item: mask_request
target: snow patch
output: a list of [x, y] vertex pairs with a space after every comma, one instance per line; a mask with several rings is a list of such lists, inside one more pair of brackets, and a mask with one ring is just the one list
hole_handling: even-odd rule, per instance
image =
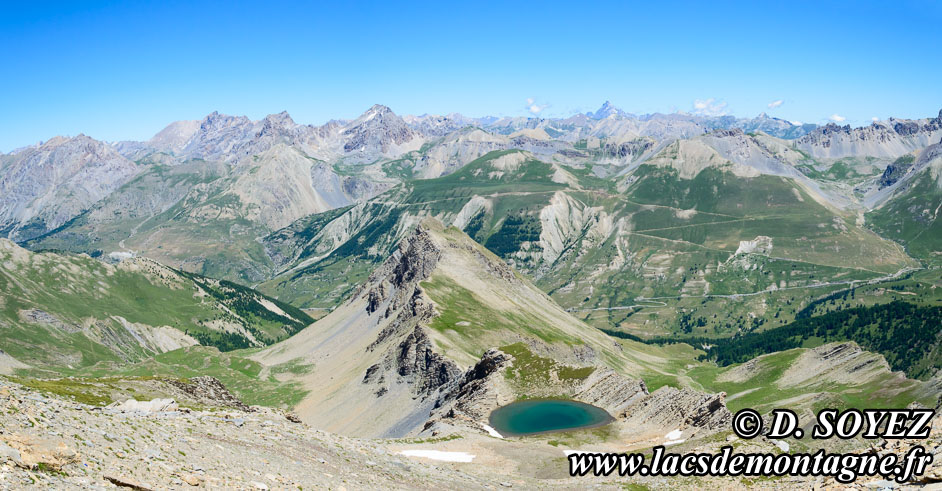
[[482, 424], [483, 428], [486, 430], [489, 435], [494, 437], [503, 439], [504, 437], [497, 431], [492, 427], [486, 424]]

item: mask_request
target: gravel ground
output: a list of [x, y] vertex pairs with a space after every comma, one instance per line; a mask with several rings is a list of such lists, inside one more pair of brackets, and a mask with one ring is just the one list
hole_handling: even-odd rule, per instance
[[328, 434], [288, 420], [285, 413], [265, 408], [254, 408], [254, 413], [235, 410], [128, 412], [90, 406], [39, 393], [0, 379], [0, 488], [11, 489], [35, 486], [54, 488], [104, 488], [122, 485], [130, 488], [177, 489], [204, 486], [216, 488], [261, 489], [468, 488], [499, 487], [499, 483], [489, 483], [447, 465], [429, 465], [390, 453], [381, 442], [346, 438]]
[[[633, 478], [603, 477], [568, 478], [559, 465], [565, 465], [562, 450], [539, 442], [512, 439], [504, 440], [477, 434], [419, 440], [376, 440], [349, 438], [331, 434], [291, 421], [287, 412], [254, 406], [247, 412], [227, 407], [205, 410], [177, 409], [175, 404], [136, 404], [132, 406], [174, 410], [123, 411], [115, 407], [97, 407], [38, 392], [0, 378], [0, 489], [46, 488], [57, 489], [94, 489], [124, 487], [130, 489], [187, 489], [195, 487], [238, 489], [498, 489], [513, 487], [527, 489], [589, 488], [668, 489], [869, 489], [900, 486], [880, 479], [864, 478], [849, 486], [837, 483], [831, 478], [796, 477], [746, 479], [637, 477]], [[912, 444], [921, 444], [937, 456], [926, 475], [902, 488], [937, 489], [942, 486], [942, 416], [936, 417], [931, 438], [919, 441], [872, 441], [871, 452], [903, 454]], [[474, 454], [473, 463], [436, 461], [398, 454], [405, 449]], [[726, 441], [687, 442], [684, 451], [717, 451]], [[768, 451], [774, 444], [757, 439], [741, 450]]]

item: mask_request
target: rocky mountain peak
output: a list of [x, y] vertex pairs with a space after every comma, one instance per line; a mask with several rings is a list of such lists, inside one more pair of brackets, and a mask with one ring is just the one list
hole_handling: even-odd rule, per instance
[[208, 115], [203, 119], [203, 123], [205, 124], [209, 123], [213, 123], [217, 121], [223, 117], [225, 117], [218, 112], [219, 111], [214, 111]]
[[200, 127], [200, 131], [217, 131], [223, 128], [235, 126], [241, 124], [250, 123], [250, 120], [244, 116], [233, 116], [219, 113], [218, 111], [213, 111], [202, 120]]
[[349, 124], [343, 131], [348, 138], [343, 147], [344, 152], [364, 151], [371, 152], [386, 153], [391, 151], [393, 147], [407, 143], [418, 136], [406, 123], [403, 119], [397, 116], [389, 107], [377, 104], [373, 106], [361, 116]]
[[350, 123], [351, 126], [358, 126], [376, 120], [382, 121], [387, 119], [396, 120], [402, 120], [387, 106], [379, 104], [375, 104]]
[[267, 115], [261, 122], [261, 127], [256, 134], [256, 138], [261, 138], [265, 136], [288, 137], [291, 132], [298, 126], [285, 110], [280, 113]]
[[[0, 177], [0, 194], [2, 201], [0, 208], [0, 229], [5, 229], [11, 238], [25, 240], [60, 226], [115, 190], [140, 171], [139, 167], [119, 154], [111, 145], [101, 142], [83, 134], [72, 137], [55, 137], [38, 146], [25, 149], [13, 155]], [[17, 230], [18, 226], [32, 222], [28, 230]]]
[[295, 126], [296, 124], [287, 111], [283, 111], [276, 114], [270, 114], [266, 116], [263, 120], [263, 124], [268, 125], [291, 126]]
[[415, 295], [418, 283], [430, 276], [442, 255], [442, 249], [433, 238], [430, 230], [434, 228], [441, 229], [443, 225], [424, 220], [411, 235], [401, 241], [396, 251], [378, 268], [370, 276], [368, 280], [361, 288], [361, 292], [366, 289], [367, 304], [366, 309], [368, 313], [375, 312], [388, 301], [389, 306], [386, 310], [386, 315], [402, 305]]
[[607, 118], [611, 116], [618, 117], [624, 117], [628, 115], [625, 112], [615, 106], [609, 101], [606, 100], [598, 110], [593, 113], [587, 113], [587, 115], [594, 119], [603, 119]]
[[[278, 143], [287, 141], [297, 126], [285, 112], [275, 115], [270, 115], [261, 121], [253, 122], [248, 117], [224, 115], [214, 111], [201, 121], [197, 130], [192, 133], [180, 150], [181, 154], [191, 158], [195, 157], [207, 160], [236, 161], [248, 155], [261, 153]], [[272, 138], [261, 138], [265, 136], [272, 136]]]
[[378, 115], [393, 114], [393, 111], [387, 106], [380, 104], [375, 104], [364, 114], [369, 115], [375, 114]]
[[851, 126], [849, 124], [847, 125], [841, 126], [835, 123], [831, 122], [820, 128], [819, 134], [828, 135], [838, 133], [842, 133], [849, 134], [851, 130]]

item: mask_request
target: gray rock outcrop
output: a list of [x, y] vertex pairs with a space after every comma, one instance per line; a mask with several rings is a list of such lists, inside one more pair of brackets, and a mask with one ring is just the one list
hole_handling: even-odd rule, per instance
[[199, 402], [211, 406], [216, 406], [229, 407], [248, 412], [253, 410], [234, 395], [217, 379], [211, 376], [199, 376], [190, 378], [186, 381], [176, 380], [166, 380], [167, 383], [181, 390], [185, 393]]

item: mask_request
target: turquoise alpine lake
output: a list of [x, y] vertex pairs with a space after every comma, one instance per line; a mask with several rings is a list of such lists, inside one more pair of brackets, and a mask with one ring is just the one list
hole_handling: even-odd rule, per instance
[[521, 436], [560, 431], [565, 431], [598, 427], [611, 423], [615, 419], [601, 408], [577, 401], [558, 399], [539, 399], [516, 402], [496, 409], [489, 415], [489, 424], [503, 436]]

